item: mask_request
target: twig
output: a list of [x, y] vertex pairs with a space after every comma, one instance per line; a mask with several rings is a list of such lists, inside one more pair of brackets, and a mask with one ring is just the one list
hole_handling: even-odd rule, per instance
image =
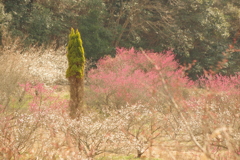
[[163, 87], [171, 101], [175, 109], [176, 109], [184, 123], [185, 124], [188, 131], [191, 137], [191, 138], [200, 150], [202, 150], [207, 157], [211, 159], [214, 159], [211, 156], [202, 145], [198, 142], [191, 129], [189, 125], [188, 124], [186, 119], [182, 113], [179, 108], [180, 108], [178, 104], [176, 102], [171, 93], [170, 93], [166, 82], [161, 71], [160, 72], [160, 67], [156, 65], [154, 61], [144, 52], [142, 48], [140, 48], [140, 49], [147, 59], [154, 65], [156, 70], [157, 70], [159, 75], [160, 75], [161, 81], [163, 85]]

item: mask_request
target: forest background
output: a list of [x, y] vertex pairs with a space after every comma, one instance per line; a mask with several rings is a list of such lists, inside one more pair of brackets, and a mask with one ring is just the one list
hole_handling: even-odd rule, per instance
[[53, 0], [0, 0], [0, 45], [3, 45], [2, 38], [5, 34], [24, 39], [26, 51], [29, 46], [36, 45], [47, 47], [54, 44], [56, 50], [61, 46], [66, 45], [69, 31], [71, 27], [80, 29], [86, 54], [86, 58], [95, 62], [106, 55], [110, 55], [115, 56], [115, 47], [123, 47], [128, 48], [133, 47], [137, 49], [141, 48], [145, 50], [150, 50], [156, 52], [160, 52], [164, 50], [173, 49], [176, 58], [180, 64], [190, 68], [186, 72], [191, 78], [195, 79], [200, 75], [207, 72], [212, 73], [220, 73], [226, 75], [231, 75], [240, 71], [240, 55], [237, 49], [240, 48], [239, 34], [240, 14], [240, 2], [237, 0], [140, 0]]

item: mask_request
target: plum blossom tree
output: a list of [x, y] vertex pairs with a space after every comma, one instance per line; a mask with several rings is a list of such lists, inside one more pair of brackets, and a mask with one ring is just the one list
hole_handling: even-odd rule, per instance
[[[116, 109], [122, 106], [126, 105], [126, 103], [131, 104], [135, 104], [139, 102], [144, 103], [149, 101], [149, 99], [157, 96], [158, 91], [164, 92], [162, 88], [162, 83], [159, 79], [158, 72], [154, 65], [149, 61], [141, 51], [137, 51], [134, 49], [117, 48], [117, 55], [113, 58], [108, 56], [98, 61], [96, 69], [92, 69], [88, 74], [90, 85], [91, 88], [96, 95], [99, 104], [105, 104], [112, 107]], [[170, 88], [176, 91], [177, 88], [181, 88], [189, 82], [188, 78], [184, 76], [184, 71], [180, 69], [178, 63], [174, 60], [174, 56], [172, 51], [166, 51], [163, 53], [154, 53], [150, 51], [146, 53], [160, 68], [164, 75]], [[91, 103], [95, 101], [91, 101]]]

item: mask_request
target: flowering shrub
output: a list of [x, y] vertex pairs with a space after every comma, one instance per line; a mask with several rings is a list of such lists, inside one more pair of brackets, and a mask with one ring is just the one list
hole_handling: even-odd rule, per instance
[[[133, 48], [129, 50], [122, 48], [117, 48], [117, 52], [116, 57], [106, 57], [98, 61], [97, 68], [89, 71], [88, 76], [90, 84], [90, 87], [92, 90], [91, 94], [96, 93], [90, 97], [97, 97], [98, 101], [94, 103], [105, 104], [112, 107], [117, 108], [121, 106], [126, 105], [126, 103], [133, 104], [139, 102], [143, 103], [148, 102], [152, 97], [156, 96], [157, 91], [163, 91], [161, 88], [162, 85], [159, 79], [158, 70], [156, 68], [156, 64], [163, 74], [168, 84], [173, 91], [179, 88], [187, 85], [189, 81], [187, 77], [185, 77], [182, 69], [178, 69], [178, 63], [174, 60], [174, 56], [172, 51], [167, 51], [163, 53], [156, 53], [148, 52], [145, 54], [154, 61], [155, 65], [150, 62], [142, 52], [134, 50]], [[91, 103], [94, 100], [91, 98]]]
[[[143, 54], [134, 50], [118, 49], [118, 53], [115, 58], [107, 57], [101, 60], [97, 64], [97, 69], [94, 69], [89, 72], [89, 80], [93, 95], [96, 95], [97, 99], [90, 99], [97, 101], [95, 104], [105, 104], [108, 109], [112, 107], [118, 108], [118, 112], [124, 113], [127, 117], [120, 117], [126, 121], [121, 126], [127, 123], [126, 128], [122, 129], [127, 139], [133, 143], [140, 157], [144, 152], [150, 148], [151, 137], [155, 137], [150, 131], [152, 119], [148, 117], [161, 117], [159, 122], [155, 120], [158, 127], [157, 134], [157, 138], [153, 139], [154, 143], [162, 136], [166, 137], [165, 133], [173, 134], [176, 141], [183, 143], [191, 141], [206, 157], [214, 159], [218, 157], [233, 158], [238, 157], [239, 147], [238, 121], [239, 105], [239, 76], [226, 77], [219, 75], [210, 75], [206, 78], [201, 77], [194, 87], [186, 77], [184, 77], [183, 70], [178, 69], [178, 64], [173, 60], [174, 56], [171, 59], [171, 51], [164, 54], [155, 54], [150, 52]], [[139, 102], [144, 105], [140, 112], [136, 107], [134, 110], [128, 110], [133, 107], [119, 109], [127, 103], [131, 105]], [[143, 110], [146, 110], [148, 105], [152, 106], [149, 113], [155, 110], [157, 114], [144, 116]], [[169, 107], [168, 113], [163, 109], [167, 106]], [[220, 154], [226, 152], [230, 154]], [[163, 124], [164, 120], [168, 122]], [[198, 83], [202, 88], [200, 89]]]
[[[202, 96], [201, 93], [194, 93], [199, 96], [192, 96], [185, 99], [185, 103], [179, 103], [180, 112], [173, 111], [166, 113], [162, 110], [163, 104], [158, 103], [149, 105], [145, 104], [129, 105], [113, 111], [105, 112], [105, 114], [101, 114], [92, 111], [82, 116], [77, 120], [71, 119], [65, 111], [65, 106], [67, 102], [62, 103], [62, 99], [55, 95], [54, 88], [48, 88], [42, 84], [34, 84], [27, 83], [21, 86], [26, 90], [25, 96], [28, 98], [29, 111], [24, 111], [19, 110], [12, 112], [1, 112], [0, 115], [1, 124], [0, 129], [0, 159], [29, 159], [33, 158], [46, 159], [84, 159], [88, 160], [100, 157], [108, 156], [108, 154], [124, 154], [122, 155], [134, 154], [138, 157], [146, 156], [149, 152], [149, 156], [154, 156], [165, 153], [169, 155], [166, 159], [191, 159], [194, 154], [198, 158], [200, 153], [204, 153], [215, 159], [233, 159], [239, 157], [239, 152], [240, 136], [238, 131], [239, 125], [239, 100], [235, 97], [232, 99], [230, 95], [214, 94], [206, 90]], [[205, 150], [200, 151], [189, 133], [188, 126], [193, 135]], [[165, 97], [165, 104], [171, 105], [170, 100]], [[186, 118], [186, 124], [179, 114], [181, 112]], [[181, 151], [186, 151], [190, 153], [189, 158]], [[172, 152], [179, 151], [181, 155], [176, 155]], [[197, 88], [192, 91], [198, 92]]]
[[27, 112], [28, 113], [14, 112], [10, 114], [5, 113], [0, 115], [1, 124], [0, 129], [0, 159], [30, 159], [34, 158], [45, 159], [69, 159], [74, 160], [83, 159], [89, 160], [102, 153], [127, 153], [132, 150], [131, 147], [125, 144], [130, 144], [123, 133], [120, 128], [123, 121], [112, 116], [105, 118], [101, 117], [101, 115], [93, 113], [83, 116], [77, 120], [74, 120], [69, 117], [67, 113], [63, 113], [56, 109], [50, 110], [42, 109], [41, 111]]
[[239, 75], [231, 76], [213, 75], [209, 75], [206, 77], [202, 77], [198, 80], [197, 85], [200, 84], [203, 89], [196, 90], [196, 95], [193, 95], [189, 98], [184, 100], [185, 116], [188, 117], [188, 124], [194, 132], [197, 136], [199, 141], [203, 144], [205, 150], [212, 158], [219, 159], [224, 157], [226, 159], [234, 159], [239, 157], [239, 151], [240, 137], [239, 133], [240, 115], [240, 100], [239, 98], [240, 94], [239, 87], [240, 83], [240, 79]]
[[219, 75], [209, 75], [202, 77], [199, 78], [198, 83], [204, 87], [204, 88], [212, 91], [213, 92], [224, 92], [224, 94], [240, 94], [240, 75], [236, 74], [236, 75], [227, 76]]
[[[67, 113], [68, 100], [62, 96], [61, 92], [56, 92], [57, 87], [49, 87], [42, 83], [21, 83], [20, 97], [8, 97], [11, 102], [0, 104], [0, 159], [81, 159], [86, 160], [107, 158], [115, 154], [123, 154], [123, 160], [125, 156], [133, 154], [137, 157], [152, 156], [162, 159], [200, 159], [200, 155], [213, 159], [240, 159], [240, 141], [239, 126], [240, 122], [239, 75], [228, 77], [219, 75], [202, 77], [194, 85], [185, 77], [182, 69], [178, 69], [178, 65], [171, 51], [163, 53], [155, 53], [147, 52], [146, 55], [133, 49], [117, 49], [116, 58], [106, 57], [97, 63], [97, 69], [90, 70], [87, 89], [88, 105], [95, 107], [105, 107], [104, 113], [95, 112], [92, 110], [84, 114], [76, 120], [72, 120]], [[14, 108], [17, 103], [24, 107]], [[13, 107], [7, 110], [5, 104]], [[111, 108], [119, 108], [111, 111]]]
[[159, 137], [164, 135], [163, 132], [168, 130], [169, 131], [172, 129], [166, 128], [166, 126], [169, 122], [165, 119], [163, 119], [167, 117], [160, 113], [159, 113], [155, 107], [153, 106], [149, 106], [138, 104], [139, 105], [134, 105], [122, 108], [115, 112], [111, 112], [111, 116], [116, 118], [117, 119], [121, 120], [121, 125], [120, 129], [124, 135], [124, 139], [128, 139], [125, 142], [129, 147], [135, 151], [137, 156], [136, 157], [140, 158], [147, 150], [151, 150], [154, 145], [156, 145], [157, 139], [159, 140]]
[[30, 153], [35, 142], [35, 141], [40, 140], [38, 134], [36, 134], [36, 131], [39, 127], [39, 115], [37, 114], [28, 114], [16, 112], [10, 113], [6, 113], [5, 111], [4, 115], [2, 112], [0, 115], [1, 124], [0, 129], [0, 159], [20, 159], [21, 157]]
[[64, 111], [67, 109], [68, 105], [68, 100], [62, 98], [58, 95], [55, 93], [57, 88], [57, 86], [49, 87], [46, 86], [42, 83], [36, 83], [35, 85], [31, 83], [24, 83], [26, 84], [21, 84], [19, 85], [23, 88], [25, 95], [26, 96], [30, 96], [31, 98], [30, 102], [29, 100], [28, 103], [29, 109], [33, 112], [37, 112], [42, 110], [43, 109], [48, 109], [46, 110], [53, 109], [58, 109], [62, 111]]

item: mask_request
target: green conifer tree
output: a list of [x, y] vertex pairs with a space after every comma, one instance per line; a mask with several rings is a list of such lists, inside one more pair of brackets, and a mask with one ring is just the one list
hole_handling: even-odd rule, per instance
[[69, 36], [69, 40], [67, 48], [68, 53], [67, 54], [68, 64], [68, 68], [66, 72], [66, 79], [67, 77], [70, 85], [70, 105], [69, 103], [70, 109], [70, 116], [71, 118], [75, 118], [79, 116], [83, 111], [83, 107], [84, 87], [84, 70], [85, 62], [84, 47], [83, 49], [80, 33], [77, 29], [75, 33], [74, 28], [71, 28], [71, 32]]

